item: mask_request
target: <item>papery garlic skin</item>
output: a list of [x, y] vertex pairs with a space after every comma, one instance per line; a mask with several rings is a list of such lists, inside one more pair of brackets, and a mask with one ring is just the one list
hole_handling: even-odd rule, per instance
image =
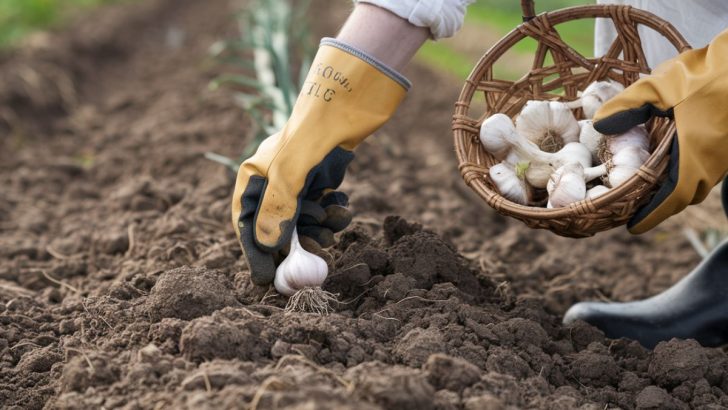
[[514, 166], [519, 163], [523, 162], [525, 160], [519, 156], [517, 152], [511, 150], [508, 154], [503, 161], [504, 162]]
[[586, 194], [586, 198], [595, 199], [600, 196], [606, 194], [609, 190], [609, 188], [603, 185], [597, 185], [587, 190]]
[[507, 115], [500, 113], [496, 113], [487, 118], [481, 126], [479, 136], [481, 143], [487, 151], [491, 153], [496, 159], [501, 160], [505, 158], [509, 153], [511, 149], [511, 145], [507, 137], [517, 132], [511, 120]]
[[584, 114], [586, 118], [591, 119], [606, 101], [612, 98], [624, 90], [624, 86], [620, 83], [610, 80], [606, 81], [600, 81], [591, 83], [583, 92], [580, 99]]
[[641, 165], [645, 163], [651, 154], [640, 147], [634, 146], [629, 146], [615, 153], [612, 159], [612, 167], [609, 172], [608, 179], [611, 187], [616, 187], [620, 185], [636, 174]]
[[649, 148], [649, 137], [646, 128], [641, 125], [634, 127], [620, 135], [614, 136], [610, 136], [608, 139], [608, 146], [610, 151], [613, 155], [625, 148], [630, 147], [637, 147], [648, 152]]
[[554, 170], [552, 166], [546, 163], [531, 162], [525, 172], [526, 181], [534, 187], [542, 189], [546, 187], [549, 179]]
[[580, 127], [579, 142], [588, 148], [592, 155], [594, 161], [598, 160], [598, 154], [602, 141], [605, 136], [594, 129], [592, 120], [583, 120], [579, 121]]
[[592, 164], [592, 160], [591, 153], [586, 146], [578, 142], [573, 142], [565, 145], [559, 152], [555, 154], [558, 159], [559, 164], [562, 165], [572, 162], [579, 163], [584, 168], [589, 168]]
[[320, 287], [325, 280], [328, 274], [328, 267], [325, 261], [320, 257], [305, 250], [300, 244], [296, 230], [295, 228], [291, 238], [290, 253], [277, 268], [274, 281], [274, 286], [279, 293], [287, 296], [291, 296], [301, 289], [308, 287]]
[[522, 179], [518, 178], [515, 170], [512, 165], [505, 163], [500, 163], [491, 167], [489, 171], [489, 176], [496, 186], [502, 196], [514, 202], [523, 205], [528, 205], [532, 197], [531, 188]]
[[549, 194], [549, 204], [555, 208], [563, 207], [586, 198], [586, 183], [584, 179], [583, 167], [577, 163], [563, 165], [553, 173], [547, 185], [547, 190]]
[[556, 101], [543, 101], [531, 100], [526, 103], [516, 121], [516, 131], [521, 135], [537, 145], [542, 150], [546, 152], [555, 152], [559, 150], [566, 144], [572, 142], [578, 142], [579, 130], [579, 125], [572, 112], [566, 104]]

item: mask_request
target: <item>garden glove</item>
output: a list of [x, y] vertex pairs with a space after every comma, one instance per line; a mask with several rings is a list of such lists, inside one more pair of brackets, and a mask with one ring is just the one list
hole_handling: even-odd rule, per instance
[[[275, 274], [274, 255], [288, 243], [301, 214], [301, 234], [310, 234], [316, 239], [326, 235], [319, 227], [328, 227], [325, 221], [330, 214], [346, 214], [341, 210], [347, 200], [342, 194], [330, 191], [338, 187], [343, 179], [346, 168], [353, 158], [352, 149], [389, 119], [405, 96], [410, 84], [403, 76], [361, 51], [334, 39], [323, 39], [289, 119], [281, 131], [263, 141], [254, 155], [243, 163], [239, 168], [232, 204], [232, 220], [250, 268], [252, 282], [263, 286], [273, 281]], [[349, 221], [334, 217], [328, 228], [333, 232]]]
[[667, 179], [649, 203], [637, 211], [628, 224], [631, 233], [643, 233], [653, 228], [667, 218], [681, 211], [689, 205], [701, 202], [728, 172], [728, 29], [720, 34], [705, 48], [687, 51], [664, 63], [654, 70], [651, 76], [639, 80], [611, 100], [607, 101], [596, 114], [594, 120], [595, 129], [604, 134], [620, 134], [654, 116], [674, 118], [677, 130], [672, 143]]

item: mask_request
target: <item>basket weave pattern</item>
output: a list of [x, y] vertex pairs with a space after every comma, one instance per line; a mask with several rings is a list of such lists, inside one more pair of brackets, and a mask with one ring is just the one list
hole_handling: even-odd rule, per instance
[[[479, 138], [479, 128], [483, 121], [494, 113], [504, 113], [514, 118], [528, 100], [550, 100], [569, 101], [577, 99], [577, 92], [595, 81], [612, 79], [626, 86], [638, 80], [641, 74], [650, 74], [637, 29], [640, 24], [660, 32], [680, 53], [691, 48], [672, 25], [650, 13], [629, 6], [609, 5], [592, 5], [575, 7], [546, 13], [533, 17], [524, 14], [524, 22], [493, 46], [479, 61], [468, 78], [455, 105], [452, 127], [460, 172], [467, 185], [499, 213], [519, 219], [532, 228], [548, 229], [562, 236], [584, 237], [625, 224], [640, 206], [650, 199], [665, 173], [669, 158], [670, 139], [676, 130], [673, 121], [666, 119], [652, 119], [646, 124], [649, 132], [652, 154], [636, 175], [623, 184], [594, 199], [587, 199], [563, 208], [550, 209], [525, 206], [514, 203], [501, 196], [488, 176], [488, 169], [499, 162], [482, 147]], [[605, 56], [597, 58], [586, 58], [562, 40], [555, 26], [560, 23], [583, 18], [607, 18], [612, 20], [618, 34]], [[538, 40], [531, 70], [517, 81], [495, 79], [493, 65], [516, 43], [528, 37]], [[485, 112], [475, 112], [473, 100], [478, 93], [483, 93]], [[579, 109], [575, 111], [577, 119], [583, 119], [583, 112]], [[548, 53], [552, 56], [553, 64], [545, 65]]]

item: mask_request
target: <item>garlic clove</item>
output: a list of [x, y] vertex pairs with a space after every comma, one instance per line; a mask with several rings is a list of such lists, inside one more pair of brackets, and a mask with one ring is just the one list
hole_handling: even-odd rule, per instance
[[500, 163], [491, 167], [489, 171], [489, 176], [496, 186], [501, 195], [514, 202], [525, 206], [531, 202], [532, 194], [530, 186], [522, 179], [518, 177], [513, 166], [506, 163]]
[[566, 206], [574, 202], [582, 200], [586, 197], [586, 183], [584, 179], [584, 170], [581, 164], [575, 163], [571, 163], [562, 166], [553, 173], [547, 185], [547, 190], [549, 194], [549, 203], [556, 208]]
[[547, 164], [535, 162], [531, 162], [525, 172], [525, 177], [527, 182], [533, 187], [542, 189], [546, 188], [548, 181], [550, 177], [553, 172], [553, 167]]
[[302, 247], [299, 241], [296, 229], [294, 229], [291, 240], [290, 253], [281, 263], [277, 268], [274, 283], [276, 290], [280, 293], [289, 296], [293, 295], [295, 292], [307, 287], [318, 287], [322, 285], [328, 274], [328, 267], [326, 263], [322, 258], [307, 251]]
[[586, 194], [586, 198], [594, 199], [602, 195], [603, 195], [609, 191], [609, 188], [603, 185], [597, 185], [587, 190]]
[[533, 100], [526, 103], [516, 121], [516, 131], [530, 141], [534, 143], [543, 151], [553, 153], [562, 148], [566, 143], [578, 141], [579, 125], [568, 106], [562, 102], [552, 101], [539, 101]]
[[506, 157], [511, 150], [511, 146], [508, 137], [517, 132], [511, 120], [507, 115], [501, 113], [497, 113], [487, 118], [481, 126], [479, 136], [481, 143], [487, 151], [491, 153], [495, 158], [500, 160]]

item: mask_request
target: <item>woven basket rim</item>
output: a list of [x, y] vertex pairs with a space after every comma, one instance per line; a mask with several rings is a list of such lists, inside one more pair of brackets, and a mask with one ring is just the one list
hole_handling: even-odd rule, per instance
[[[472, 137], [473, 133], [455, 125], [458, 119], [466, 117], [470, 109], [470, 103], [476, 92], [483, 92], [476, 87], [487, 69], [497, 62], [501, 57], [517, 43], [526, 38], [534, 38], [521, 29], [530, 25], [537, 25], [547, 19], [549, 25], [553, 26], [573, 20], [585, 19], [608, 18], [618, 25], [613, 16], [626, 16], [635, 24], [647, 26], [660, 34], [670, 42], [679, 53], [691, 48], [682, 35], [668, 22], [647, 11], [625, 5], [585, 5], [571, 7], [542, 13], [517, 26], [490, 48], [479, 60], [467, 78], [456, 103], [453, 118], [453, 131], [456, 144], [456, 152], [462, 175], [465, 179], [468, 166], [478, 165], [469, 162], [466, 148], [457, 142], [461, 139]], [[485, 184], [485, 180], [481, 178], [466, 179], [466, 183], [480, 196], [498, 211], [507, 211], [534, 220], [546, 220], [577, 216], [587, 213], [595, 212], [621, 199], [635, 188], [642, 179], [654, 183], [666, 170], [665, 158], [669, 153], [672, 138], [666, 137], [660, 141], [638, 173], [625, 182], [594, 199], [586, 199], [562, 208], [544, 208], [517, 204], [506, 199]], [[485, 196], [479, 192], [476, 186], [485, 192]]]

